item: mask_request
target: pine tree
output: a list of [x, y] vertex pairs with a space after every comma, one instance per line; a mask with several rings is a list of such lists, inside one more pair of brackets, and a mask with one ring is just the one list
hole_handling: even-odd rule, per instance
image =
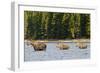
[[51, 12], [47, 12], [31, 11], [24, 11], [24, 38], [27, 39], [31, 39], [35, 40], [42, 39], [68, 39], [75, 38], [73, 39], [80, 38], [90, 38], [90, 14], [73, 13], [65, 13]]
[[75, 38], [75, 24], [74, 15], [76, 14], [71, 13], [70, 15], [69, 26], [69, 30], [72, 38]]
[[74, 22], [75, 29], [75, 38], [80, 38], [80, 14], [76, 13], [75, 15], [74, 13], [74, 17], [75, 23]]

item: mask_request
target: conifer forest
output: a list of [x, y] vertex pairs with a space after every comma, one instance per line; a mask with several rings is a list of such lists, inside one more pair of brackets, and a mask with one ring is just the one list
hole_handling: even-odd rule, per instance
[[90, 14], [78, 13], [69, 13], [53, 12], [48, 12], [32, 11], [24, 11], [24, 37], [25, 39], [40, 40], [56, 40], [60, 39], [64, 40], [69, 39], [89, 39], [90, 37]]

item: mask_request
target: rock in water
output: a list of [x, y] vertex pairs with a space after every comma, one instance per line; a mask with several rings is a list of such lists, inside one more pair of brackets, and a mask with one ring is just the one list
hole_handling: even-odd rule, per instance
[[42, 42], [35, 42], [31, 44], [33, 47], [35, 51], [45, 51], [46, 49], [46, 44]]
[[82, 43], [78, 43], [75, 45], [81, 49], [86, 49], [87, 47], [87, 45], [86, 44], [81, 42]]
[[56, 47], [60, 48], [62, 50], [66, 50], [70, 47], [68, 45], [63, 43], [59, 43]]

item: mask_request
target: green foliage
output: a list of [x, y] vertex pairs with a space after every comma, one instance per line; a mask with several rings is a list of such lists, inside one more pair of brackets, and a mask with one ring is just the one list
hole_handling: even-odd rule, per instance
[[34, 11], [24, 11], [24, 38], [27, 39], [31, 39], [35, 40], [42, 39], [44, 40], [45, 39], [49, 40], [47, 39], [70, 39], [75, 38], [73, 39], [80, 38], [90, 38], [90, 14], [86, 14], [74, 13], [65, 13], [49, 12], [40, 12], [36, 11], [38, 12]]

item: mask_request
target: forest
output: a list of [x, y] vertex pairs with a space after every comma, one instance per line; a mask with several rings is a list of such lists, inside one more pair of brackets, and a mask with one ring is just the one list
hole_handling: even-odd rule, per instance
[[24, 39], [40, 40], [55, 40], [62, 39], [60, 40], [73, 39], [90, 39], [90, 14], [76, 13], [68, 13], [52, 12], [48, 12], [32, 11], [24, 11]]

